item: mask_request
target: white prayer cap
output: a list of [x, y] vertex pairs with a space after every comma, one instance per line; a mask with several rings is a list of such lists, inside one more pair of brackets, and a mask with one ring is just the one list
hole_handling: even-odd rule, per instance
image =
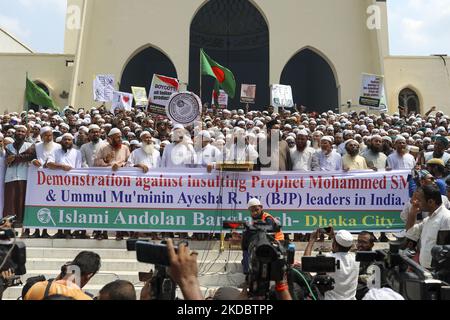
[[73, 140], [74, 139], [73, 135], [69, 133], [65, 133], [65, 134], [61, 136], [61, 140], [65, 138], [69, 138]]
[[143, 131], [140, 135], [141, 140], [143, 137], [149, 135], [147, 136], [151, 136], [151, 133], [148, 131]]
[[371, 288], [367, 293], [362, 300], [406, 300], [401, 295], [389, 288]]
[[94, 124], [90, 125], [88, 129], [90, 130], [88, 131], [95, 130], [100, 130], [100, 127], [98, 125]]
[[3, 140], [6, 142], [10, 143], [14, 143], [15, 140], [14, 139], [10, 137], [7, 137]]
[[249, 209], [254, 206], [261, 206], [261, 202], [256, 198], [251, 198], [253, 199], [250, 199], [248, 203], [248, 207]]
[[17, 130], [20, 129], [23, 129], [28, 130], [26, 126], [22, 125], [17, 125], [13, 127]]
[[394, 143], [397, 143], [399, 141], [405, 141], [406, 143], [406, 140], [404, 136], [398, 135], [397, 136], [395, 139]]
[[135, 140], [132, 140], [130, 143], [131, 146], [138, 145], [139, 146], [140, 145], [139, 141]]
[[295, 141], [295, 140], [292, 136], [288, 136], [286, 139], [286, 141]]
[[332, 144], [334, 140], [333, 137], [329, 136], [323, 136], [321, 139], [321, 141], [328, 141]]
[[79, 128], [79, 131], [84, 131], [82, 132], [88, 133], [89, 131], [87, 127], [83, 126]]
[[343, 247], [348, 248], [352, 246], [353, 242], [353, 237], [350, 232], [349, 232], [345, 230], [339, 230], [335, 235], [335, 239], [337, 243]]
[[418, 153], [420, 151], [419, 147], [413, 146], [409, 146], [409, 152], [416, 153]]
[[46, 133], [47, 132], [52, 132], [53, 130], [51, 127], [47, 126], [40, 129], [40, 135], [42, 135]]
[[210, 139], [211, 141], [211, 133], [210, 135], [209, 131], [204, 130], [200, 132], [199, 135], [200, 136], [204, 138], [204, 139], [209, 141]]
[[[392, 143], [392, 141], [391, 137], [387, 136], [383, 136], [383, 138], [382, 138], [384, 141], [388, 141]], [[431, 139], [430, 140], [431, 142]]]
[[381, 139], [383, 138], [379, 135], [375, 134], [376, 135], [371, 136], [370, 140], [371, 138], [371, 140], [375, 138]]
[[173, 131], [177, 130], [178, 129], [184, 129], [184, 126], [180, 124], [175, 124], [172, 130]]
[[115, 134], [120, 134], [122, 137], [122, 131], [121, 133], [120, 129], [116, 128], [112, 128], [114, 129], [111, 129], [108, 135], [108, 136], [117, 135]]
[[304, 129], [300, 130], [297, 134], [297, 136], [301, 135], [305, 136], [309, 136], [308, 132], [305, 130]]
[[61, 126], [59, 127], [63, 127], [67, 129], [68, 131], [70, 129], [69, 125], [65, 123], [63, 123], [59, 125]]
[[61, 137], [56, 138], [55, 142], [58, 143], [60, 143], [62, 140], [62, 136], [59, 136]]
[[171, 142], [167, 140], [163, 140], [165, 141], [162, 141], [160, 145], [169, 145], [170, 143]]

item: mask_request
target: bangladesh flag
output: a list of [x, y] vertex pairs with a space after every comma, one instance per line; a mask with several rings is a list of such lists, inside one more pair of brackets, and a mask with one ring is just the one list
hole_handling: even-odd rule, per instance
[[53, 101], [47, 94], [44, 90], [31, 81], [30, 81], [27, 76], [26, 83], [26, 92], [25, 96], [27, 101], [35, 104], [39, 106], [51, 108], [56, 110], [57, 108], [55, 106]]
[[203, 49], [200, 50], [201, 58], [201, 71], [202, 75], [208, 75], [214, 77], [218, 81], [219, 85], [231, 98], [235, 98], [236, 82], [235, 78], [232, 72], [228, 69], [222, 66], [213, 60], [205, 53]]

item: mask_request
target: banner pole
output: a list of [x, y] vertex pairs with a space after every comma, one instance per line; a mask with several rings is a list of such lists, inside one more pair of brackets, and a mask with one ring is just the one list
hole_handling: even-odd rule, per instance
[[202, 93], [202, 58], [201, 60], [202, 53], [200, 49], [200, 53], [199, 57], [200, 61], [199, 68], [200, 86], [199, 93], [202, 106], [202, 110], [203, 110], [203, 106]]

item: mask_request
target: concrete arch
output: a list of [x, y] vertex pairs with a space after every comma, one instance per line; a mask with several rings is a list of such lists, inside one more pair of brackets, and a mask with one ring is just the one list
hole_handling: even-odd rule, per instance
[[[265, 21], [268, 27], [269, 31], [269, 36], [270, 34], [270, 25], [267, 16], [262, 9], [257, 3], [255, 0], [246, 0], [249, 2], [257, 9]], [[192, 25], [192, 23], [199, 12], [210, 0], [204, 0], [202, 4], [198, 6], [198, 7], [194, 12], [192, 16], [190, 21], [190, 25]]]
[[124, 72], [127, 66], [133, 58], [137, 56], [139, 53], [149, 48], [152, 48], [159, 51], [160, 52], [171, 62], [174, 67], [178, 75], [178, 73], [176, 65], [174, 64], [172, 59], [171, 59], [169, 54], [161, 48], [152, 44], [148, 43], [136, 49], [129, 55], [128, 56], [127, 60], [122, 64], [122, 70], [121, 68], [120, 78], [122, 78]]
[[293, 89], [293, 95], [295, 102], [299, 105], [301, 104], [307, 107], [309, 112], [325, 112], [331, 109], [338, 112], [341, 99], [339, 76], [335, 66], [331, 60], [320, 50], [312, 46], [304, 46], [293, 54], [285, 63], [279, 77], [281, 84], [291, 85]]
[[[333, 73], [334, 77], [336, 81], [336, 87], [340, 89], [340, 83], [338, 73], [334, 64], [328, 57], [325, 53], [315, 47], [311, 46], [307, 45], [309, 46], [305, 46], [298, 50], [293, 54], [291, 56], [284, 64], [285, 67], [297, 54], [298, 54], [305, 50], [311, 50], [327, 62], [327, 63], [330, 67]], [[281, 75], [280, 73], [280, 77], [281, 79]]]

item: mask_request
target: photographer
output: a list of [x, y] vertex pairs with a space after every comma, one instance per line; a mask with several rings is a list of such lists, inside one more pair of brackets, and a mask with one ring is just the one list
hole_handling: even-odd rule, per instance
[[[411, 240], [416, 241], [420, 241], [420, 251], [419, 260], [421, 265], [426, 268], [431, 268], [431, 260], [432, 262], [431, 250], [436, 244], [437, 235], [440, 230], [450, 230], [450, 211], [444, 206], [439, 188], [435, 185], [427, 185], [420, 188], [415, 192], [411, 201], [412, 206], [408, 214], [405, 229], [407, 230], [406, 237]], [[422, 222], [416, 223], [418, 213], [422, 211], [431, 213]]]
[[[340, 266], [336, 272], [329, 274], [335, 281], [335, 285], [334, 289], [325, 293], [324, 298], [326, 300], [355, 300], [355, 297], [358, 283], [359, 263], [355, 261], [355, 255], [349, 252], [353, 244], [353, 236], [347, 231], [341, 230], [336, 233], [335, 234], [332, 228], [329, 234], [333, 238], [332, 247], [332, 254], [328, 254], [327, 256], [333, 257], [337, 260], [339, 260]], [[311, 256], [314, 245], [322, 233], [320, 228], [311, 234], [310, 239], [304, 253], [304, 256]]]
[[[360, 262], [360, 263], [357, 292], [356, 295], [357, 300], [361, 300], [365, 296], [369, 290], [367, 286], [367, 269], [371, 264], [371, 262]], [[356, 248], [357, 246], [357, 251], [371, 252], [374, 246], [376, 239], [373, 233], [368, 231], [362, 231], [358, 236], [357, 243]]]
[[99, 255], [93, 252], [85, 251], [79, 253], [72, 262], [65, 265], [61, 268], [61, 274], [55, 279], [34, 283], [28, 291], [23, 293], [23, 300], [43, 300], [48, 297], [54, 295], [60, 295], [78, 300], [92, 300], [91, 296], [82, 291], [82, 289], [100, 269], [101, 264]]

